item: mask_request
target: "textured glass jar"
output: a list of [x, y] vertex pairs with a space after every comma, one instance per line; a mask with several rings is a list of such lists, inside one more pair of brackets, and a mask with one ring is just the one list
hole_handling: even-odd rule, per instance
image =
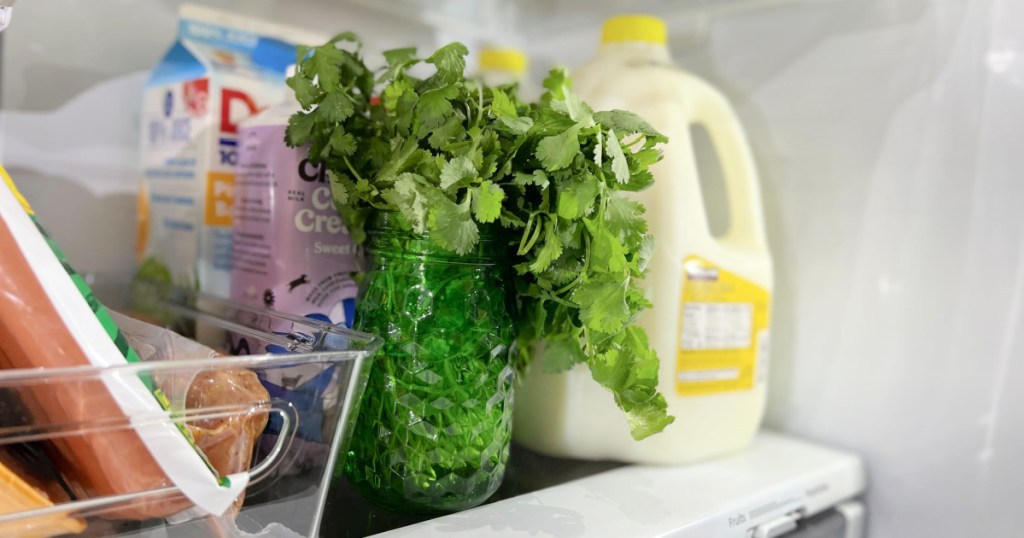
[[511, 362], [514, 327], [509, 313], [503, 266], [498, 256], [502, 246], [494, 237], [483, 235], [475, 251], [462, 257], [446, 250], [424, 236], [413, 234], [396, 213], [380, 212], [369, 229], [369, 249], [373, 259], [362, 300], [357, 307], [355, 328], [385, 338], [384, 348], [375, 356], [345, 460], [345, 473], [352, 484], [368, 499], [393, 509], [420, 512], [442, 512], [460, 510], [481, 504], [498, 488], [503, 477], [511, 438], [512, 391], [514, 372]]

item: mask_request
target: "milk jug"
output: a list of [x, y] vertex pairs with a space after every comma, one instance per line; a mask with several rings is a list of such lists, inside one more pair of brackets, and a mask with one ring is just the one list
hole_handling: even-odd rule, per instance
[[494, 86], [513, 83], [519, 83], [520, 96], [525, 99], [533, 99], [537, 94], [528, 77], [528, 59], [524, 51], [514, 48], [483, 47], [480, 52], [479, 59], [479, 75], [488, 86]]
[[528, 62], [525, 53], [518, 49], [508, 48], [485, 47], [480, 50], [479, 63], [479, 72], [485, 83], [491, 86], [511, 83], [519, 81], [525, 76]]
[[[664, 159], [653, 167], [655, 186], [637, 195], [647, 208], [647, 217], [657, 245], [643, 286], [654, 306], [638, 318], [660, 359], [659, 388], [676, 420], [663, 431], [640, 442], [632, 439], [625, 419], [614, 404], [612, 395], [593, 382], [585, 365], [562, 374], [546, 374], [538, 367], [528, 369], [517, 389], [514, 434], [517, 441], [529, 448], [555, 456], [665, 464], [691, 461], [740, 450], [751, 441], [762, 419], [766, 396], [772, 267], [765, 234], [757, 173], [744, 132], [727, 100], [709, 84], [671, 64], [664, 22], [648, 16], [623, 16], [606, 21], [597, 57], [574, 74], [574, 89], [596, 110], [623, 109], [637, 113], [671, 139], [664, 149]], [[729, 216], [728, 231], [715, 237], [710, 230], [699, 181], [690, 127], [705, 128], [721, 164]]]

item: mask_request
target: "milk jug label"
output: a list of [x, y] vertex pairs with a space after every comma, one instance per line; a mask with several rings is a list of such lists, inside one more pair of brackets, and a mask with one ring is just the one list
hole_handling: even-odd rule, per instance
[[684, 262], [679, 334], [678, 338], [675, 380], [676, 393], [682, 396], [695, 396], [724, 392], [749, 390], [758, 382], [762, 382], [766, 367], [770, 308], [770, 294], [762, 288], [697, 256], [688, 256]]

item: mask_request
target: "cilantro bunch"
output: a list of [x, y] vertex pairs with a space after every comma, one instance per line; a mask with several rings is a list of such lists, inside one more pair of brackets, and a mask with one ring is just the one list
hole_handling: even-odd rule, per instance
[[[637, 283], [643, 276], [654, 245], [644, 217], [644, 206], [626, 195], [652, 185], [650, 166], [661, 158], [656, 145], [667, 140], [640, 117], [625, 111], [594, 112], [573, 93], [565, 71], [554, 69], [543, 83], [546, 91], [537, 103], [527, 104], [518, 99], [515, 86], [488, 87], [465, 76], [467, 48], [459, 42], [446, 45], [422, 60], [411, 47], [384, 52], [386, 66], [375, 73], [364, 64], [358, 37], [346, 32], [315, 48], [300, 47], [297, 74], [288, 81], [303, 109], [290, 118], [285, 141], [295, 147], [309, 143], [309, 159], [327, 166], [335, 203], [356, 242], [365, 242], [367, 218], [375, 211], [400, 211], [414, 233], [424, 234], [444, 248], [466, 254], [478, 243], [481, 225], [499, 224], [509, 232], [509, 259], [515, 270], [516, 315], [521, 365], [528, 362], [537, 342], [544, 341], [543, 369], [556, 373], [585, 362], [596, 381], [609, 390], [626, 414], [634, 439], [643, 439], [671, 423], [663, 396], [657, 392], [658, 360], [643, 329], [631, 325], [641, 311], [650, 305]], [[423, 61], [434, 68], [432, 76], [415, 78], [408, 70]]]

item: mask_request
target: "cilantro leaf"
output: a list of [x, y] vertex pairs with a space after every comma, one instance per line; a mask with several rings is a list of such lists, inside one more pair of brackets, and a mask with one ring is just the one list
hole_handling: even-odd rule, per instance
[[655, 148], [647, 148], [636, 152], [632, 155], [634, 163], [631, 169], [635, 167], [637, 170], [645, 169], [659, 161], [662, 158], [661, 151]]
[[565, 113], [575, 122], [581, 124], [584, 128], [594, 126], [593, 110], [574, 93], [563, 89], [564, 99], [557, 99], [552, 101], [551, 105], [554, 110]]
[[403, 173], [396, 179], [392, 188], [385, 190], [382, 194], [383, 198], [401, 212], [412, 226], [415, 233], [424, 233], [426, 229], [428, 206], [429, 201], [418, 180], [423, 180], [422, 176], [410, 173]]
[[[545, 272], [545, 277], [550, 278], [551, 282], [558, 286], [563, 286], [576, 280], [583, 269], [583, 252], [577, 249], [572, 249], [566, 246], [563, 251], [563, 255], [556, 259]], [[559, 237], [565, 242], [561, 235]]]
[[444, 124], [447, 117], [455, 112], [450, 100], [459, 96], [459, 90], [453, 83], [444, 86], [426, 91], [420, 97], [416, 109], [423, 132], [431, 130]]
[[592, 175], [585, 175], [581, 181], [567, 182], [559, 185], [557, 200], [557, 213], [560, 218], [573, 220], [586, 215], [592, 211], [594, 200], [598, 193], [597, 179]]
[[530, 185], [538, 186], [542, 189], [546, 189], [549, 184], [549, 179], [544, 170], [538, 169], [531, 174], [528, 174], [520, 172], [516, 173], [513, 180], [514, 184], [523, 187]]
[[474, 215], [479, 222], [484, 223], [489, 223], [497, 220], [501, 212], [501, 204], [505, 196], [504, 192], [500, 186], [488, 180], [484, 180], [480, 186], [474, 189], [473, 204]]
[[457, 205], [452, 203], [446, 208], [433, 211], [430, 215], [435, 219], [431, 231], [431, 238], [440, 244], [460, 254], [468, 254], [479, 239], [479, 230], [477, 224], [472, 220], [469, 196], [463, 202]]
[[512, 132], [518, 134], [522, 134], [527, 132], [533, 127], [533, 120], [528, 117], [519, 117], [515, 118], [499, 118], [499, 121]]
[[334, 45], [341, 42], [351, 42], [356, 44], [357, 48], [361, 48], [362, 44], [361, 40], [354, 32], [348, 31], [338, 33], [329, 40], [330, 44]]
[[408, 170], [415, 165], [422, 154], [415, 139], [408, 139], [404, 141], [396, 140], [392, 144], [401, 144], [396, 147], [392, 146], [392, 152], [389, 158], [380, 168], [376, 176], [376, 181], [383, 183], [389, 183], [395, 180], [396, 176]]
[[466, 64], [466, 56], [469, 50], [462, 43], [454, 42], [440, 48], [425, 61], [433, 65], [437, 68], [437, 76], [442, 80], [448, 82], [454, 82], [462, 79]]
[[549, 102], [553, 100], [564, 100], [566, 91], [571, 89], [571, 83], [567, 71], [563, 68], [557, 67], [550, 70], [548, 75], [543, 82], [543, 87], [547, 89], [547, 94], [541, 98], [545, 99]]
[[630, 175], [626, 157], [621, 147], [617, 136], [614, 130], [609, 130], [606, 146], [606, 151], [611, 161], [611, 166], [616, 180], [620, 183], [625, 183], [629, 181]]
[[391, 82], [383, 91], [381, 97], [381, 101], [387, 111], [391, 113], [396, 113], [397, 111], [400, 99], [409, 92], [413, 92], [412, 84], [406, 78], [400, 78]]
[[388, 81], [394, 79], [399, 74], [403, 72], [410, 67], [420, 62], [416, 57], [416, 47], [408, 47], [384, 51], [383, 55], [387, 64], [382, 73], [378, 78], [378, 82]]
[[338, 174], [331, 170], [327, 170], [327, 174], [332, 194], [332, 200], [339, 212], [342, 212], [342, 208], [349, 205], [352, 200], [352, 192], [354, 185], [352, 185], [351, 180]]
[[308, 111], [323, 95], [320, 89], [301, 73], [288, 78], [286, 82], [289, 87], [293, 90], [297, 99], [304, 110]]
[[349, 118], [355, 111], [354, 103], [347, 95], [340, 93], [332, 92], [326, 94], [317, 107], [316, 111], [323, 122], [331, 124], [339, 123]]
[[533, 114], [533, 126], [531, 127], [530, 134], [545, 136], [559, 134], [576, 125], [569, 117], [546, 106]]
[[640, 440], [660, 431], [673, 422], [674, 418], [667, 415], [667, 405], [663, 397], [657, 391], [658, 359], [648, 343], [646, 335], [643, 330], [636, 327], [628, 327], [615, 337], [609, 349], [592, 360], [588, 361], [594, 380], [612, 392], [616, 402], [626, 413], [633, 439]]
[[290, 117], [288, 123], [286, 130], [286, 142], [291, 146], [301, 146], [309, 142], [316, 123], [316, 117], [313, 113], [299, 112]]
[[501, 118], [518, 118], [519, 115], [515, 105], [509, 97], [502, 91], [496, 88], [492, 90], [492, 95], [491, 110], [496, 117]]
[[562, 254], [563, 249], [563, 245], [556, 231], [556, 227], [552, 221], [547, 221], [545, 228], [545, 237], [544, 244], [539, 250], [535, 260], [530, 266], [530, 270], [536, 273], [540, 273], [546, 270], [551, 264], [556, 259]]
[[357, 150], [357, 142], [354, 136], [350, 133], [345, 132], [344, 127], [338, 125], [332, 132], [329, 141], [329, 148], [339, 155], [350, 156]]
[[580, 318], [590, 329], [607, 334], [613, 334], [622, 329], [630, 318], [631, 313], [626, 301], [626, 287], [623, 283], [605, 279], [601, 279], [584, 283], [572, 294], [572, 299], [580, 308]]
[[453, 140], [457, 140], [462, 135], [464, 135], [465, 131], [462, 118], [457, 115], [451, 115], [445, 121], [445, 123], [435, 128], [428, 138], [428, 144], [435, 149], [442, 149]]
[[493, 89], [492, 96], [491, 111], [501, 123], [515, 133], [519, 134], [526, 133], [533, 125], [533, 120], [528, 117], [520, 117], [515, 105], [511, 99], [500, 89]]
[[648, 229], [646, 220], [644, 216], [646, 210], [642, 203], [616, 192], [608, 197], [605, 212], [605, 223], [609, 231], [624, 241], [639, 242], [646, 233]]
[[316, 78], [320, 87], [327, 93], [336, 93], [340, 88], [340, 82], [341, 72], [337, 65], [344, 61], [345, 52], [339, 49], [332, 42], [322, 46], [316, 47], [313, 54], [309, 59], [309, 68], [312, 74], [312, 78]]
[[578, 124], [558, 135], [554, 135], [543, 138], [537, 145], [536, 153], [537, 157], [548, 171], [554, 171], [568, 167], [580, 152], [578, 136], [580, 129]]
[[599, 123], [604, 126], [624, 134], [638, 133], [643, 135], [649, 139], [656, 142], [666, 142], [667, 138], [655, 129], [646, 121], [639, 116], [631, 112], [620, 110], [598, 112], [594, 113], [593, 118]]
[[614, 187], [618, 190], [630, 192], [640, 192], [651, 186], [654, 182], [654, 178], [650, 171], [646, 169], [631, 172], [630, 181], [624, 184], [616, 183]]
[[591, 257], [593, 269], [603, 272], [619, 272], [627, 269], [627, 262], [625, 256], [625, 246], [616, 235], [608, 232], [603, 223], [599, 223], [592, 219], [584, 219], [584, 224], [591, 234], [592, 252]]
[[586, 362], [586, 356], [582, 349], [579, 336], [573, 333], [549, 339], [544, 342], [544, 348], [542, 366], [544, 372], [552, 374], [568, 371], [575, 365]]
[[642, 272], [646, 271], [654, 252], [656, 242], [654, 237], [651, 235], [645, 235], [642, 240], [640, 247], [637, 252], [637, 258], [638, 270]]
[[440, 173], [440, 188], [448, 191], [451, 187], [467, 183], [477, 177], [477, 171], [471, 160], [463, 155], [452, 159], [443, 166]]

